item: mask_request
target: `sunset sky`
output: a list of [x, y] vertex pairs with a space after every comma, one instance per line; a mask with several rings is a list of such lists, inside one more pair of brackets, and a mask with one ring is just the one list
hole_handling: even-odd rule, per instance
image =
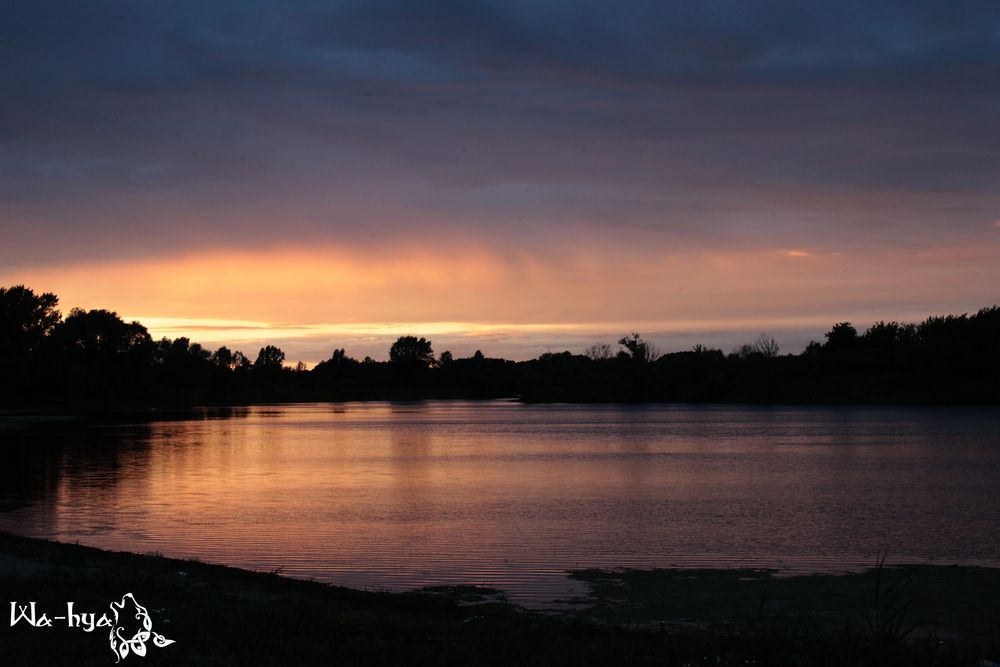
[[154, 336], [180, 336], [255, 352], [264, 341], [281, 345], [291, 361], [317, 362], [341, 346], [354, 356], [384, 358], [391, 340], [405, 332], [431, 337], [436, 351], [522, 358], [609, 341], [636, 329], [670, 352], [701, 342], [728, 349], [766, 329], [791, 353], [839, 321], [912, 320], [934, 313], [972, 311], [1000, 300], [1000, 2], [952, 2], [482, 2], [34, 1], [3, 3], [0, 29], [0, 286], [21, 283], [60, 295], [62, 307], [108, 308], [147, 325]]

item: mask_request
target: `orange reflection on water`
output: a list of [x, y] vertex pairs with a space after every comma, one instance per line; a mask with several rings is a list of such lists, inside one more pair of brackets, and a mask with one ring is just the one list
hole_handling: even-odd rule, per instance
[[21, 484], [0, 495], [0, 528], [120, 550], [153, 551], [312, 578], [351, 586], [403, 588], [431, 584], [483, 583], [511, 590], [526, 601], [563, 597], [569, 585], [565, 570], [584, 567], [749, 566], [807, 570], [864, 567], [889, 546], [898, 560], [998, 564], [1000, 500], [993, 490], [1000, 463], [995, 437], [1000, 415], [995, 409], [530, 406], [500, 402], [433, 402], [414, 404], [320, 404], [222, 409], [163, 415], [161, 421], [122, 425], [68, 426], [55, 437], [27, 433], [9, 472]]

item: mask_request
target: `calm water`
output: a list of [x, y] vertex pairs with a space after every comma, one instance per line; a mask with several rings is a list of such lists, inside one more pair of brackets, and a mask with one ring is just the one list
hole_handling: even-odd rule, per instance
[[5, 460], [0, 475], [0, 530], [103, 547], [186, 557], [257, 569], [284, 568], [283, 573], [357, 587], [397, 589], [447, 583], [479, 583], [503, 588], [525, 603], [578, 593], [563, 573], [579, 567], [760, 566], [793, 570], [837, 570], [869, 565], [885, 549], [892, 560], [1000, 565], [1000, 412], [994, 409], [531, 406], [500, 402], [267, 406], [168, 414], [169, 420], [130, 424], [66, 425], [0, 432]]

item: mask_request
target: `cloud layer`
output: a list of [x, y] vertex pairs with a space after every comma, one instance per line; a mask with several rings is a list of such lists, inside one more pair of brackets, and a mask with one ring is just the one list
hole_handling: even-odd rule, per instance
[[[0, 29], [0, 231], [0, 281], [26, 280], [38, 289], [60, 289], [66, 304], [104, 305], [148, 317], [250, 320], [278, 325], [413, 322], [536, 324], [658, 323], [750, 320], [780, 326], [869, 312], [888, 317], [929, 309], [960, 310], [987, 304], [1000, 261], [1000, 6], [993, 2], [783, 3], [409, 2], [31, 2], [7, 8]], [[423, 287], [419, 294], [386, 288], [396, 282]], [[495, 350], [520, 348], [514, 333]]]

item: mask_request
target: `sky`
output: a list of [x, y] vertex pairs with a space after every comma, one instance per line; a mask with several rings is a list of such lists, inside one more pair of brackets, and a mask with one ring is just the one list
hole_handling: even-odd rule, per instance
[[145, 323], [154, 336], [187, 336], [210, 347], [226, 344], [252, 354], [263, 343], [280, 344], [292, 361], [318, 362], [343, 346], [351, 356], [384, 358], [394, 337], [410, 333], [430, 337], [436, 351], [525, 359], [547, 351], [575, 351], [637, 330], [667, 352], [703, 343], [728, 350], [766, 330], [793, 353], [840, 321], [918, 320], [930, 314], [970, 312], [998, 302], [1000, 279], [1000, 2], [791, 2], [387, 1], [0, 1], [0, 285], [23, 284], [60, 295], [61, 307], [106, 308]]

